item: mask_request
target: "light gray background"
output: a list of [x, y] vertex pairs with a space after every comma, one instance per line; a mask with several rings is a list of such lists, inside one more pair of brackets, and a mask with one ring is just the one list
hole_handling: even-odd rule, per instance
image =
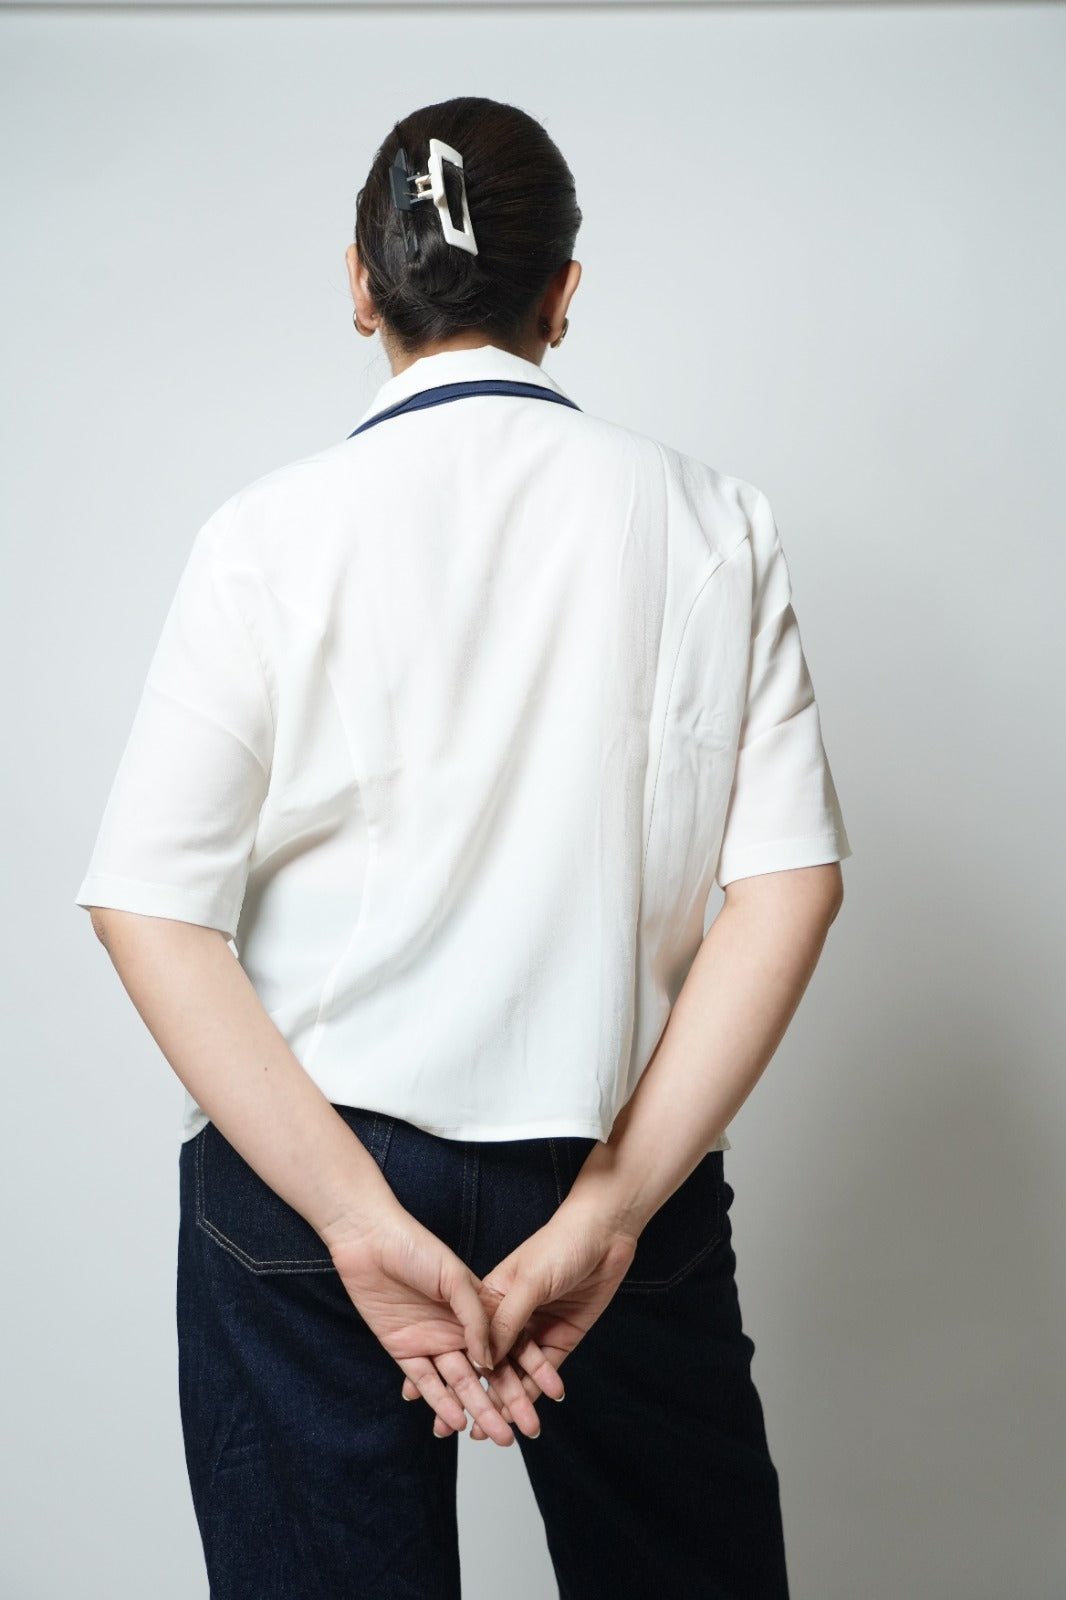
[[[73, 900], [170, 595], [197, 526], [239, 485], [349, 432], [389, 370], [380, 346], [355, 336], [343, 263], [357, 187], [394, 118], [462, 92], [512, 100], [543, 120], [573, 167], [586, 220], [575, 250], [584, 267], [567, 341], [546, 363], [579, 404], [697, 455], [764, 488], [777, 515], [854, 858], [845, 865], [846, 900], [810, 989], [767, 1074], [730, 1130], [738, 1282], [782, 1492], [794, 1600], [1060, 1600], [1065, 1593], [1063, 918], [1063, 82], [1066, 12], [1050, 5], [463, 11], [6, 13], [0, 20], [3, 146], [4, 624], [7, 778], [3, 1388], [3, 1600], [196, 1600], [207, 1592], [181, 1452], [173, 1317], [180, 1089]], [[460, 1502], [466, 1600], [549, 1600], [556, 1588], [518, 1450], [462, 1440]]]

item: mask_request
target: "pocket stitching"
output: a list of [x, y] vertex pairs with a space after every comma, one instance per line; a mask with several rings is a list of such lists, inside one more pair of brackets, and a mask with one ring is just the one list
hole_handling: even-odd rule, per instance
[[323, 1262], [320, 1257], [306, 1258], [279, 1258], [260, 1261], [250, 1256], [208, 1219], [205, 1212], [204, 1191], [204, 1140], [197, 1143], [196, 1156], [196, 1224], [247, 1269], [254, 1273], [332, 1272], [336, 1270], [332, 1259]]
[[554, 1172], [558, 1204], [562, 1205], [565, 1198], [556, 1143], [554, 1137], [549, 1136], [549, 1143]]
[[701, 1245], [694, 1255], [668, 1278], [634, 1279], [622, 1277], [615, 1292], [655, 1293], [668, 1290], [680, 1282], [698, 1265], [700, 1261], [720, 1244], [724, 1233], [722, 1218], [722, 1193], [720, 1184], [715, 1185], [715, 1227], [713, 1237]]
[[[369, 1147], [371, 1153], [378, 1165], [380, 1170], [384, 1174], [388, 1150], [396, 1119], [395, 1115], [376, 1112]], [[378, 1129], [379, 1121], [381, 1126], [380, 1149], [378, 1147]]]
[[668, 1278], [644, 1279], [629, 1279], [625, 1277], [619, 1282], [617, 1292], [626, 1291], [648, 1293], [667, 1290], [673, 1287], [692, 1271], [702, 1258], [713, 1250], [720, 1243], [721, 1235], [720, 1231], [699, 1249], [693, 1257]]

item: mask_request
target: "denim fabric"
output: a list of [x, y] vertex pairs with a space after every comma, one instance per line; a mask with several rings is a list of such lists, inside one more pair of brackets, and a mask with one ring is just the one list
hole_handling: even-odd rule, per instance
[[[346, 1293], [316, 1232], [259, 1178], [211, 1123], [181, 1146], [177, 1298], [180, 1406], [189, 1479], [214, 1600], [460, 1600], [460, 1572], [456, 1511], [457, 1433], [438, 1440], [428, 1404], [401, 1398], [403, 1374], [364, 1323]], [[755, 1346], [741, 1324], [729, 1214], [733, 1195], [720, 1149], [707, 1155], [648, 1223], [619, 1291], [562, 1368], [566, 1399], [537, 1401], [543, 1432], [534, 1440], [515, 1430], [543, 1522], [562, 1600], [789, 1600], [778, 1482], [750, 1369]], [[594, 1139], [569, 1137], [483, 1142], [446, 1140], [390, 1115], [337, 1104], [337, 1110], [375, 1158], [400, 1202], [482, 1275], [551, 1216], [569, 1189]]]

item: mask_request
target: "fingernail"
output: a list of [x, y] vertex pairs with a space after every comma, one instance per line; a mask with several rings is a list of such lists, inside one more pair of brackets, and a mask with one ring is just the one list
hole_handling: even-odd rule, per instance
[[409, 1402], [415, 1398], [414, 1397], [403, 1393], [402, 1397], [404, 1400]]
[[558, 1396], [552, 1397], [554, 1400], [561, 1402], [565, 1397], [565, 1390], [564, 1393]]

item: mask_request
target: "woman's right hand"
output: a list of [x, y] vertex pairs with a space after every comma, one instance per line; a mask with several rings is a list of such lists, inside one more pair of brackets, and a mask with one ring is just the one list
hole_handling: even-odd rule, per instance
[[[547, 1391], [534, 1375], [544, 1357], [557, 1370], [610, 1302], [636, 1251], [637, 1235], [622, 1232], [594, 1206], [568, 1197], [546, 1223], [499, 1262], [482, 1280], [480, 1295], [490, 1313], [494, 1364], [488, 1377], [488, 1392], [508, 1422], [511, 1398], [523, 1393], [532, 1403]], [[440, 1436], [456, 1430], [439, 1416], [433, 1430]], [[470, 1437], [477, 1440], [488, 1436], [476, 1417]], [[404, 1382], [404, 1398], [415, 1398], [409, 1384]]]

